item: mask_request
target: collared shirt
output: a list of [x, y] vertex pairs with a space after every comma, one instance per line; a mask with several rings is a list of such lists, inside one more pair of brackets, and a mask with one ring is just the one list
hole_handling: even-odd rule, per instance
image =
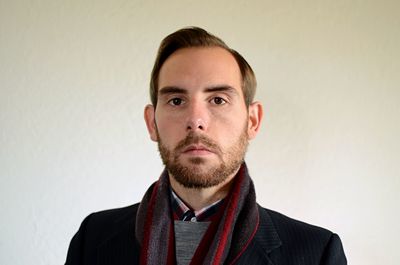
[[188, 221], [197, 222], [210, 221], [211, 217], [215, 214], [223, 203], [224, 199], [219, 200], [197, 211], [194, 211], [187, 206], [178, 196], [171, 188], [171, 206], [173, 213], [174, 220]]

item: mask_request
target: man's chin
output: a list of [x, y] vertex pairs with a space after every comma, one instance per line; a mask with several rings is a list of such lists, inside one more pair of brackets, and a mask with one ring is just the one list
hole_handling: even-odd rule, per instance
[[208, 173], [212, 171], [220, 166], [220, 164], [216, 163], [216, 159], [212, 159], [201, 157], [189, 157], [191, 158], [181, 159], [183, 160], [179, 162], [180, 167], [182, 167], [198, 171], [200, 171], [203, 173]]
[[219, 164], [214, 160], [205, 160], [201, 158], [199, 159], [192, 159], [191, 159], [178, 164], [178, 163], [171, 165], [167, 166], [167, 169], [172, 175], [176, 181], [186, 188], [191, 188], [198, 189], [209, 188], [220, 184], [225, 181], [227, 177], [227, 173], [226, 169], [223, 164]]
[[187, 162], [188, 166], [200, 166], [198, 167], [204, 166], [206, 165], [208, 161], [205, 158], [201, 157], [194, 157], [186, 159], [188, 160]]
[[225, 178], [221, 179], [217, 177], [216, 179], [214, 175], [208, 175], [207, 172], [204, 172], [196, 170], [197, 171], [192, 171], [186, 172], [183, 174], [177, 174], [173, 176], [176, 181], [181, 185], [186, 188], [191, 189], [204, 189], [213, 187], [218, 185], [225, 181]]

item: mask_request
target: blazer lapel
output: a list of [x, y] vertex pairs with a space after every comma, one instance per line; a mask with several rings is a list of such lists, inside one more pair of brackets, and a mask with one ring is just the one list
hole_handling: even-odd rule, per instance
[[264, 257], [265, 261], [272, 265], [275, 264], [271, 260], [269, 256], [271, 252], [280, 247], [282, 244], [281, 240], [272, 221], [271, 217], [266, 210], [259, 206], [260, 220], [259, 227], [254, 239], [256, 244], [263, 250], [261, 252]]
[[282, 243], [274, 225], [270, 216], [266, 210], [259, 206], [258, 206], [260, 221], [259, 226], [254, 238], [250, 244], [241, 256], [238, 261], [233, 264], [238, 265], [246, 265], [250, 264], [255, 265], [277, 265], [270, 259], [270, 254], [275, 250], [280, 247]]

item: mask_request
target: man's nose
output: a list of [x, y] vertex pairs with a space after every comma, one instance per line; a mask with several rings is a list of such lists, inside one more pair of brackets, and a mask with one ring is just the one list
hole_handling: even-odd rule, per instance
[[188, 114], [186, 124], [186, 129], [189, 131], [195, 131], [197, 130], [206, 131], [208, 127], [209, 116], [208, 113], [206, 106], [200, 103], [192, 102], [188, 109]]

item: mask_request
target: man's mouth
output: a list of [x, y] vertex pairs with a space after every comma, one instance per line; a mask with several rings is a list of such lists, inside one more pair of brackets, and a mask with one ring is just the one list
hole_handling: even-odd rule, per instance
[[195, 155], [207, 155], [213, 153], [214, 153], [213, 150], [208, 147], [205, 146], [200, 144], [193, 144], [184, 148], [183, 151], [184, 154]]

